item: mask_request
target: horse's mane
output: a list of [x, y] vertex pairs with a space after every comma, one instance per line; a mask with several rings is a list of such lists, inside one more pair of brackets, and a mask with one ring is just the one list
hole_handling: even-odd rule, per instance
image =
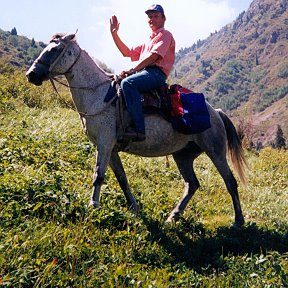
[[[87, 58], [91, 58], [94, 63], [98, 68], [101, 71], [105, 74], [110, 78], [114, 75], [114, 74], [104, 70], [100, 65], [101, 61], [94, 59], [90, 56], [88, 52], [83, 49], [82, 48], [82, 53], [83, 51]], [[59, 33], [56, 33], [50, 38], [49, 43], [54, 42], [54, 41], [59, 39], [65, 36], [68, 33], [57, 32]], [[73, 41], [75, 41], [74, 38]]]
[[84, 54], [86, 59], [90, 59], [91, 62], [89, 63], [93, 63], [97, 68], [102, 73], [110, 78], [115, 74], [112, 73], [107, 71], [102, 67], [101, 66], [101, 61], [95, 58], [90, 56], [88, 52], [86, 50], [82, 49], [82, 53]]

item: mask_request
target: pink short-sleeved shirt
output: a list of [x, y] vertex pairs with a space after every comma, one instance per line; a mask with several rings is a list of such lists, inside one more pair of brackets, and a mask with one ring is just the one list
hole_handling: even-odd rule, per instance
[[148, 42], [143, 44], [136, 47], [132, 47], [130, 50], [130, 57], [132, 61], [136, 61], [145, 59], [150, 54], [155, 53], [161, 56], [153, 65], [158, 66], [164, 73], [167, 78], [173, 66], [175, 59], [175, 41], [172, 34], [167, 30], [161, 28], [156, 31], [152, 33]]

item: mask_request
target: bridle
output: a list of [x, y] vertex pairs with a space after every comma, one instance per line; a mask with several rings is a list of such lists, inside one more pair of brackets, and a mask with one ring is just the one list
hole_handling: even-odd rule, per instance
[[[41, 64], [47, 67], [48, 67], [48, 72], [51, 72], [53, 69], [57, 64], [62, 57], [70, 47], [73, 44], [69, 43], [66, 45], [65, 45], [63, 49], [56, 59], [50, 64], [47, 63], [42, 60], [39, 59], [34, 61], [34, 64]], [[56, 88], [54, 81], [68, 88], [79, 89], [91, 89], [93, 88], [85, 87], [74, 87], [66, 84], [54, 77], [48, 76], [51, 83], [55, 91], [59, 94]], [[82, 51], [82, 49], [76, 44], [79, 49], [79, 52], [77, 56], [70, 67], [64, 72], [63, 72], [58, 75], [64, 75], [70, 72], [74, 66], [78, 61], [81, 55]], [[51, 41], [54, 42], [56, 41]]]
[[[67, 43], [69, 44], [65, 45], [63, 49], [56, 59], [50, 64], [47, 63], [42, 60], [38, 59], [37, 58], [34, 62], [34, 64], [38, 64], [38, 63], [43, 65], [47, 67], [48, 67], [48, 72], [51, 72], [56, 65], [62, 57], [66, 52], [71, 45], [72, 47], [72, 43]], [[67, 70], [67, 71], [60, 73], [60, 75], [64, 75], [70, 72], [73, 67], [78, 61], [81, 55], [82, 51], [82, 49], [76, 44], [79, 49], [79, 53], [72, 64]], [[56, 42], [52, 40], [51, 42]]]
[[[51, 72], [53, 69], [57, 64], [62, 57], [70, 47], [72, 44], [71, 42], [66, 45], [65, 45], [63, 49], [56, 59], [50, 64], [47, 63], [42, 60], [38, 59], [34, 60], [34, 64], [41, 64], [47, 67], [48, 67], [48, 72]], [[67, 84], [62, 82], [56, 78], [48, 75], [50, 81], [54, 89], [58, 95], [60, 95], [59, 94], [56, 88], [54, 81], [68, 88], [73, 89], [93, 89], [97, 88], [103, 84], [104, 84], [111, 81], [109, 80], [92, 87], [83, 87], [71, 86]], [[70, 72], [74, 66], [78, 61], [80, 58], [82, 51], [82, 50], [76, 42], [75, 44], [79, 48], [79, 52], [77, 56], [71, 65], [65, 72], [59, 73], [59, 75], [64, 75]], [[51, 42], [56, 42], [52, 40]]]
[[[55, 85], [54, 81], [70, 89], [87, 89], [85, 90], [91, 89], [89, 90], [95, 89], [111, 81], [112, 80], [108, 79], [95, 86], [91, 87], [83, 87], [71, 86], [67, 84], [62, 82], [56, 78], [48, 75], [49, 79], [50, 82], [53, 88], [60, 98], [60, 95]], [[53, 68], [54, 68], [65, 53], [72, 44], [73, 43], [67, 43], [69, 44], [65, 45], [63, 49], [56, 59], [50, 64], [47, 63], [39, 59], [34, 61], [34, 64], [41, 64], [47, 67], [48, 67], [48, 72], [51, 72]], [[99, 114], [105, 110], [118, 96], [116, 94], [115, 97], [113, 97], [108, 101], [104, 107], [95, 113], [91, 114], [88, 114], [85, 112], [78, 111], [77, 107], [76, 109], [78, 113], [79, 113], [81, 117], [90, 116], [95, 116]], [[77, 43], [75, 43], [79, 49], [79, 52], [77, 56], [71, 65], [66, 71], [59, 74], [60, 75], [64, 75], [70, 72], [74, 66], [78, 61], [80, 58], [82, 51], [82, 50]], [[76, 107], [75, 102], [74, 105]]]

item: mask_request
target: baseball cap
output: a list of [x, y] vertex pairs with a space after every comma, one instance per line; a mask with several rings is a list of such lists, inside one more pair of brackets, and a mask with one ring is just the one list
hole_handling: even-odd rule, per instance
[[154, 11], [159, 12], [164, 15], [165, 15], [164, 12], [164, 10], [162, 6], [158, 4], [154, 4], [150, 6], [145, 12], [147, 14], [150, 12]]

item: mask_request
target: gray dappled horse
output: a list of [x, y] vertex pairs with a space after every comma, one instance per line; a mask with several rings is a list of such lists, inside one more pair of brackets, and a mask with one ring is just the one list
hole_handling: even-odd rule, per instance
[[116, 108], [110, 103], [103, 102], [111, 83], [110, 76], [96, 65], [88, 53], [81, 49], [77, 43], [74, 34], [67, 35], [61, 34], [55, 34], [48, 45], [34, 62], [26, 74], [28, 81], [36, 85], [41, 85], [43, 81], [52, 79], [58, 75], [65, 75], [68, 82], [72, 97], [89, 139], [97, 146], [97, 155], [92, 194], [90, 204], [94, 207], [99, 207], [100, 190], [108, 164], [111, 167], [132, 209], [137, 212], [138, 206], [134, 197], [131, 192], [118, 152], [123, 151], [133, 154], [148, 157], [172, 155], [185, 182], [185, 190], [182, 198], [168, 217], [167, 221], [177, 220], [200, 185], [193, 170], [193, 162], [203, 151], [208, 155], [220, 173], [232, 198], [235, 214], [235, 226], [242, 226], [244, 221], [237, 189], [237, 183], [228, 165], [226, 157], [227, 148], [229, 150], [232, 162], [242, 182], [245, 182], [244, 168], [246, 163], [239, 137], [233, 124], [228, 117], [221, 110], [215, 110], [207, 103], [211, 121], [211, 128], [199, 134], [185, 135], [174, 130], [170, 123], [157, 114], [145, 115], [146, 138], [145, 142], [129, 142], [123, 149], [123, 144], [117, 143], [116, 120]]

